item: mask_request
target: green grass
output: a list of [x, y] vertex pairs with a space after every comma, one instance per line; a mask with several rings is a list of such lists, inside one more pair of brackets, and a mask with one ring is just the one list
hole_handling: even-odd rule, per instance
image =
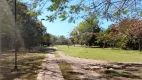
[[[28, 53], [24, 54], [19, 54], [18, 57], [18, 68], [21, 70], [17, 72], [11, 72], [11, 68], [12, 70], [14, 66], [14, 56], [9, 54], [9, 57], [7, 53], [6, 55], [5, 58], [2, 59], [1, 57], [0, 62], [0, 67], [1, 71], [0, 76], [0, 80], [16, 80], [14, 79], [21, 80], [36, 80], [38, 72], [38, 70], [42, 68], [41, 64], [42, 64], [44, 57], [45, 59], [45, 54], [39, 53]], [[6, 54], [0, 54], [0, 56], [4, 55]]]
[[71, 65], [65, 62], [63, 63], [58, 63], [59, 66], [63, 76], [65, 80], [80, 80], [78, 76], [74, 73], [72, 68]]
[[80, 47], [76, 47], [70, 46], [69, 48], [66, 46], [57, 46], [57, 48], [64, 51], [67, 55], [71, 56], [84, 58], [91, 59], [99, 60], [103, 60], [111, 62], [142, 62], [142, 52], [140, 52], [136, 50], [124, 50], [118, 49], [104, 48], [106, 49], [98, 48], [90, 48]]
[[62, 56], [57, 52], [54, 53], [55, 57], [61, 58]]

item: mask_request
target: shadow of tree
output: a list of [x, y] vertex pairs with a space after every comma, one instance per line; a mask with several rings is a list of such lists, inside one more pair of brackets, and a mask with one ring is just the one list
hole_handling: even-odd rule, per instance
[[35, 54], [31, 53], [33, 54], [19, 54], [18, 63], [18, 68], [21, 70], [16, 72], [11, 72], [11, 70], [14, 66], [14, 61], [13, 63], [14, 59], [14, 56], [7, 57], [6, 59], [0, 60], [1, 64], [0, 62], [1, 66], [0, 67], [1, 70], [0, 75], [1, 73], [0, 80], [10, 80], [19, 79], [24, 80], [22, 79], [32, 80], [36, 80], [36, 76], [38, 72], [38, 70], [42, 68], [41, 65], [43, 61], [44, 57], [45, 58], [44, 54], [40, 54], [42, 53], [38, 54], [34, 53]]
[[30, 53], [45, 53], [46, 54], [50, 52], [51, 53], [56, 51], [57, 50], [51, 47], [45, 47], [41, 50], [31, 50]]

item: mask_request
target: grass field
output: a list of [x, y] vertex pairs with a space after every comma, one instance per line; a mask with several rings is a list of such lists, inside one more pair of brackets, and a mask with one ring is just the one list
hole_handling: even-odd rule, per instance
[[66, 46], [57, 46], [57, 48], [65, 52], [67, 55], [71, 56], [84, 58], [91, 59], [99, 60], [103, 60], [111, 62], [142, 62], [142, 52], [140, 52], [136, 50], [122, 50], [118, 49], [104, 48], [106, 49], [98, 48], [92, 48], [78, 47], [80, 46], [76, 47], [70, 46], [69, 48]]
[[38, 70], [42, 68], [41, 64], [42, 64], [44, 57], [45, 59], [45, 54], [41, 53], [30, 53], [18, 54], [18, 67], [20, 71], [16, 72], [11, 72], [11, 71], [14, 67], [14, 54], [12, 53], [7, 53], [3, 54], [0, 54], [0, 58], [1, 56], [0, 61], [0, 80], [36, 80], [38, 72]]

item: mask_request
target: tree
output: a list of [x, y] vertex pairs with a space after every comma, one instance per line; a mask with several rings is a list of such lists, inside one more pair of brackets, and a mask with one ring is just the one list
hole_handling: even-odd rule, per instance
[[56, 42], [58, 38], [57, 37], [57, 36], [50, 34], [50, 37], [51, 45], [55, 45]]
[[93, 46], [91, 45], [95, 44], [95, 36], [96, 38], [95, 33], [96, 33], [100, 31], [100, 29], [98, 25], [99, 21], [98, 21], [96, 16], [92, 15], [88, 17], [85, 19], [86, 20], [82, 22], [75, 28], [74, 29], [71, 33], [71, 37], [75, 40], [76, 43], [80, 43], [82, 46], [84, 44], [88, 46]]
[[43, 41], [43, 45], [48, 45], [46, 46], [55, 45], [55, 43], [56, 43], [58, 38], [56, 36], [49, 33], [45, 33], [43, 36], [44, 40]]
[[142, 35], [141, 37], [142, 31], [142, 21], [141, 20], [133, 19], [125, 19], [119, 23], [120, 31], [127, 36], [127, 37], [129, 41], [128, 43], [130, 47], [131, 46], [132, 42], [133, 44], [136, 39], [139, 43], [139, 50], [141, 51], [142, 50], [141, 45], [142, 45], [141, 41]]
[[45, 28], [43, 25], [41, 25], [39, 21], [35, 19], [36, 18], [26, 13], [30, 12], [29, 11], [27, 7], [24, 3], [22, 3], [18, 2], [20, 3], [16, 4], [20, 6], [16, 9], [18, 10], [17, 12], [18, 18], [17, 16], [18, 21], [17, 24], [18, 22], [18, 27], [20, 31], [21, 35], [24, 40], [25, 47], [30, 50], [32, 47], [37, 46], [40, 44], [41, 44], [41, 43], [43, 39], [43, 35], [46, 29]]
[[1, 13], [0, 18], [0, 52], [13, 48], [14, 44], [13, 40], [14, 40], [15, 37], [14, 32], [14, 19], [11, 11], [8, 6], [9, 6], [6, 2], [7, 1], [1, 1], [1, 3], [6, 3], [5, 5], [1, 5], [0, 9]]
[[[39, 21], [38, 21], [36, 17], [38, 16], [31, 16], [29, 13], [30, 11], [28, 6], [24, 3], [17, 1], [17, 26], [16, 28], [12, 26], [14, 26], [14, 19], [15, 18], [8, 17], [10, 18], [4, 19], [6, 20], [11, 19], [8, 21], [11, 21], [13, 24], [13, 25], [10, 25], [8, 26], [13, 28], [12, 30], [14, 31], [11, 31], [12, 32], [14, 33], [13, 35], [13, 37], [12, 35], [13, 39], [14, 41], [16, 37], [18, 42], [16, 43], [19, 43], [19, 47], [21, 46], [26, 48], [26, 49], [30, 50], [32, 47], [37, 46], [40, 44], [41, 44], [41, 42], [43, 39], [43, 35], [46, 29], [43, 25], [41, 25]], [[7, 0], [8, 4], [8, 5], [12, 6], [10, 7], [11, 13], [12, 14], [14, 15], [14, 1], [12, 0]], [[16, 30], [17, 33], [15, 33], [14, 34], [15, 31], [14, 30]], [[9, 24], [11, 22], [7, 23]], [[4, 24], [6, 24], [5, 22]]]
[[[102, 31], [101, 31], [95, 35], [97, 35], [97, 41], [96, 42], [100, 44], [100, 46], [100, 47], [105, 48], [106, 45], [109, 40], [107, 33], [106, 33]], [[101, 44], [101, 43], [103, 43], [103, 47]]]
[[95, 44], [96, 38], [96, 37], [95, 33], [91, 32], [93, 33], [89, 32], [86, 32], [82, 34], [80, 40], [80, 44], [85, 44], [85, 45], [90, 47]]
[[71, 35], [74, 40], [75, 44], [79, 44], [79, 40], [80, 36], [78, 29], [77, 28], [79, 27], [75, 27], [70, 34], [70, 37]]
[[74, 46], [75, 48], [75, 40], [73, 38], [69, 38], [69, 39]]
[[56, 44], [61, 45], [68, 45], [68, 39], [66, 38], [62, 35], [58, 37], [57, 36]]
[[44, 37], [44, 42], [43, 40], [44, 45], [45, 45], [49, 46], [51, 43], [51, 35], [47, 33], [45, 35], [44, 33], [43, 39]]
[[107, 33], [108, 39], [109, 39], [107, 43], [112, 46], [112, 48], [116, 47], [120, 48], [124, 48], [127, 42], [126, 36], [120, 32], [120, 28], [118, 24], [114, 24], [110, 25], [110, 26], [105, 32]]

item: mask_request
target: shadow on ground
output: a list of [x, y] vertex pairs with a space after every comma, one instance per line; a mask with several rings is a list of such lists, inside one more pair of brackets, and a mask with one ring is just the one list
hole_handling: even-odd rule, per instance
[[11, 72], [11, 71], [14, 67], [14, 53], [8, 53], [4, 54], [0, 54], [0, 55], [4, 55], [4, 57], [0, 59], [0, 80], [16, 80], [14, 79], [21, 80], [25, 79], [28, 80], [36, 80], [36, 75], [37, 77], [38, 70], [42, 68], [41, 65], [43, 62], [44, 57], [45, 59], [45, 54], [39, 53], [30, 53], [18, 54], [18, 67], [20, 71], [16, 72]]
[[51, 47], [45, 47], [39, 50], [32, 50], [28, 52], [33, 53], [45, 53], [46, 54], [50, 52], [51, 53], [56, 51], [57, 50]]
[[[100, 74], [102, 75], [98, 78], [104, 78], [108, 80], [142, 80], [142, 64], [130, 63], [108, 63], [110, 64], [102, 65], [91, 65], [92, 67], [91, 69], [96, 72]], [[91, 68], [87, 68], [85, 69], [89, 69]]]

